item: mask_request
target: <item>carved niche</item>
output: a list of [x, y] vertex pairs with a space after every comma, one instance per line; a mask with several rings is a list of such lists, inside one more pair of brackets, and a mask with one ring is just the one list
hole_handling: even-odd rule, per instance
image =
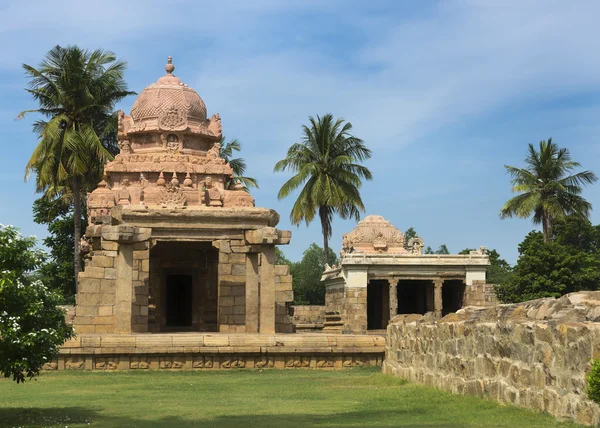
[[173, 130], [182, 130], [179, 128], [185, 127], [186, 123], [186, 116], [184, 112], [180, 109], [175, 106], [171, 106], [162, 112], [158, 120], [159, 125], [162, 129]]

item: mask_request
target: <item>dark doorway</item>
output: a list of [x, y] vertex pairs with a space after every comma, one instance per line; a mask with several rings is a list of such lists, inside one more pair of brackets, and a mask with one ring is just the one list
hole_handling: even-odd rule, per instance
[[455, 312], [462, 308], [465, 289], [465, 284], [460, 280], [447, 280], [443, 282], [442, 291], [442, 315]]
[[372, 280], [368, 282], [367, 293], [367, 330], [377, 330], [386, 328], [389, 321], [389, 289], [387, 281], [376, 280]]
[[398, 314], [424, 314], [429, 311], [433, 311], [433, 283], [429, 280], [400, 280], [398, 283], [397, 293], [398, 303]]
[[189, 327], [192, 323], [192, 275], [167, 275], [166, 312], [166, 324], [170, 327]]

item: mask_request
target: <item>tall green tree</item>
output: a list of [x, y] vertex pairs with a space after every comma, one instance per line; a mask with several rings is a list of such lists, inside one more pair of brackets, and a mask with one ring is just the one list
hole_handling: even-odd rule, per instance
[[298, 225], [303, 221], [308, 225], [317, 214], [321, 222], [324, 246], [324, 264], [329, 263], [329, 239], [332, 233], [332, 221], [335, 213], [344, 219], [354, 218], [357, 222], [360, 218], [360, 211], [364, 212], [364, 206], [359, 190], [362, 184], [362, 179], [371, 180], [372, 175], [369, 169], [359, 163], [371, 158], [371, 153], [362, 140], [352, 135], [352, 124], [341, 119], [335, 119], [330, 113], [323, 116], [309, 117], [310, 126], [303, 125], [303, 136], [301, 142], [294, 144], [289, 148], [286, 158], [276, 163], [274, 171], [291, 171], [297, 173], [283, 185], [278, 194], [279, 199], [287, 197], [295, 190], [303, 186], [293, 206], [290, 217], [292, 223]]
[[[71, 201], [66, 201], [62, 198], [49, 199], [43, 196], [34, 201], [33, 208], [34, 222], [47, 225], [49, 235], [43, 239], [43, 243], [49, 250], [49, 256], [36, 272], [48, 288], [59, 293], [63, 296], [64, 302], [70, 304], [74, 303], [75, 279], [73, 275], [74, 221], [73, 207]], [[84, 217], [82, 223], [83, 230], [88, 225]], [[82, 211], [86, 208], [82, 207]]]
[[240, 182], [244, 185], [244, 190], [248, 191], [250, 187], [257, 188], [259, 187], [256, 179], [254, 178], [244, 176], [246, 168], [246, 164], [243, 158], [233, 158], [233, 153], [241, 150], [241, 144], [237, 139], [233, 139], [227, 142], [225, 136], [223, 136], [219, 142], [220, 144], [219, 156], [229, 163], [234, 173], [234, 178], [226, 183], [226, 187], [228, 188], [232, 180], [236, 180]]
[[588, 170], [572, 174], [571, 172], [582, 165], [572, 160], [568, 149], [558, 147], [551, 138], [546, 141], [541, 141], [537, 151], [533, 144], [529, 144], [525, 168], [521, 168], [505, 165], [506, 169], [511, 176], [512, 191], [520, 194], [512, 198], [505, 203], [500, 212], [500, 218], [514, 217], [527, 218], [533, 214], [533, 223], [542, 225], [544, 239], [547, 243], [552, 235], [553, 224], [558, 220], [564, 219], [568, 216], [574, 216], [587, 219], [593, 206], [581, 196], [583, 186], [594, 183], [597, 179], [596, 175]]
[[545, 241], [542, 233], [534, 231], [530, 232], [519, 246], [519, 258], [511, 276], [507, 282], [501, 284], [495, 289], [500, 300], [507, 303], [524, 301], [546, 297], [559, 297], [567, 293], [586, 290], [598, 290], [600, 282], [600, 226], [593, 226], [588, 220], [571, 217], [563, 221], [557, 221], [552, 230], [552, 239]]
[[76, 284], [81, 267], [79, 252], [82, 219], [81, 206], [82, 197], [91, 185], [95, 185], [106, 161], [112, 157], [105, 144], [110, 144], [111, 126], [114, 130], [114, 107], [116, 102], [133, 93], [128, 91], [123, 76], [126, 63], [117, 59], [114, 53], [102, 50], [88, 51], [75, 46], [62, 47], [57, 46], [50, 50], [37, 68], [23, 64], [26, 74], [30, 78], [27, 90], [39, 105], [37, 109], [22, 112], [19, 117], [32, 112], [41, 114], [44, 119], [34, 122], [33, 129], [40, 139], [26, 167], [26, 180], [34, 172], [36, 176], [36, 190], [49, 198], [60, 196], [71, 198], [74, 209], [74, 271]]

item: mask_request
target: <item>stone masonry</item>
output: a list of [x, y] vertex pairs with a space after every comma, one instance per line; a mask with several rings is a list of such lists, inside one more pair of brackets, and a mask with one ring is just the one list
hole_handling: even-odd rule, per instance
[[547, 412], [557, 417], [588, 425], [600, 425], [600, 406], [587, 399], [585, 377], [590, 368], [590, 361], [600, 357], [600, 292], [582, 292], [566, 295], [559, 299], [541, 299], [520, 304], [502, 305], [491, 308], [466, 308], [437, 321], [432, 317], [416, 315], [399, 315], [388, 325], [386, 351], [383, 372], [454, 393], [473, 395]]
[[217, 334], [185, 333], [169, 334], [159, 333], [155, 334], [88, 334], [73, 338], [60, 348], [58, 358], [44, 366], [44, 370], [176, 370], [254, 368], [290, 368], [337, 369], [366, 366], [381, 366], [384, 354], [385, 338], [381, 336], [358, 336], [319, 334]]

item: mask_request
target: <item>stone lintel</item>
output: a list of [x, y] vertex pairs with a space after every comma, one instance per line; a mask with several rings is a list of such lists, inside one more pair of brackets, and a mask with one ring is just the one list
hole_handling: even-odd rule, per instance
[[127, 225], [119, 225], [117, 226], [102, 226], [101, 237], [107, 241], [112, 241], [120, 243], [132, 243], [145, 241], [150, 239], [152, 230], [151, 228], [145, 228]]
[[245, 232], [245, 238], [248, 244], [267, 244], [284, 245], [289, 243], [291, 238], [291, 231], [279, 230], [273, 227], [264, 227], [264, 228], [253, 230], [249, 230]]

